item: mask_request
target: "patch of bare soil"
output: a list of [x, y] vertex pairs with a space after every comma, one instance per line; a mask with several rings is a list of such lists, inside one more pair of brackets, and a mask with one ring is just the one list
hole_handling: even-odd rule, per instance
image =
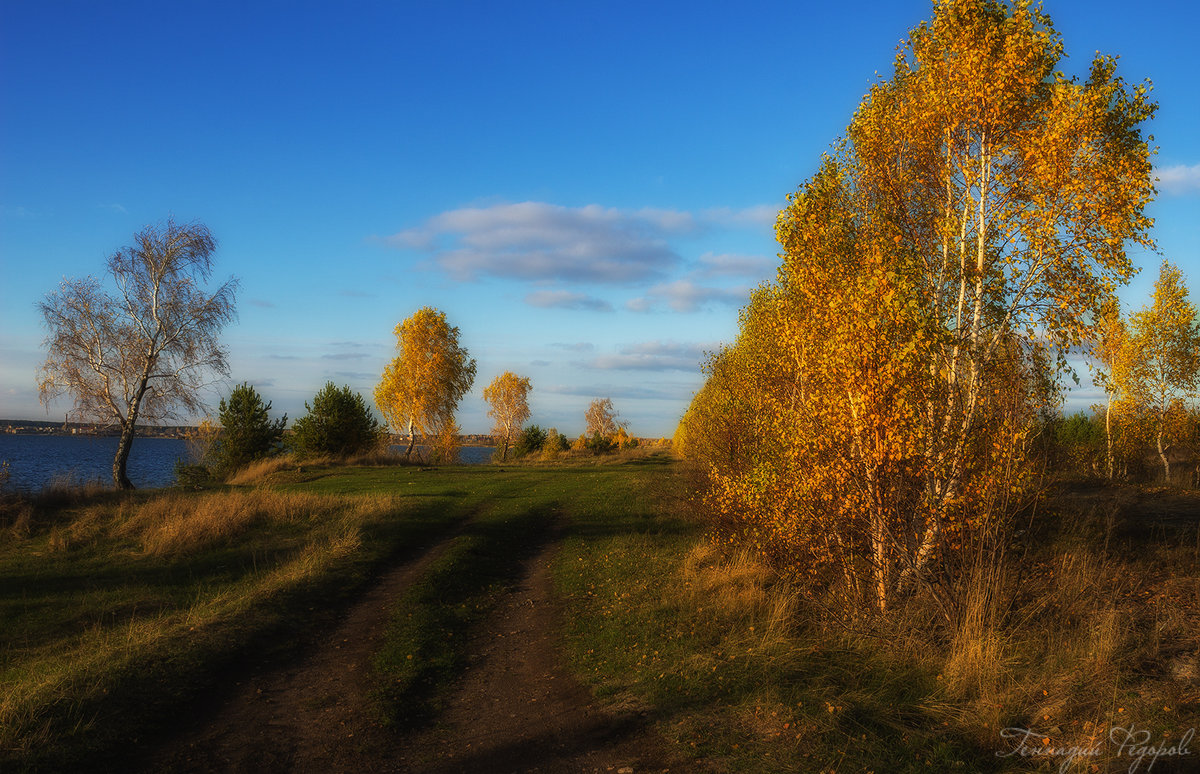
[[428, 568], [447, 547], [452, 536], [429, 549], [415, 561], [403, 562], [383, 575], [373, 588], [352, 605], [336, 629], [306, 655], [277, 669], [267, 666], [246, 678], [213, 715], [195, 719], [198, 727], [170, 743], [154, 757], [146, 770], [181, 772], [361, 772], [379, 770], [370, 761], [394, 745], [369, 701], [374, 677], [370, 662], [382, 639], [395, 599]]
[[328, 639], [295, 663], [245, 679], [230, 700], [198, 728], [170, 744], [151, 761], [149, 770], [187, 772], [428, 772], [436, 774], [455, 772], [615, 772], [640, 774], [672, 768], [665, 746], [636, 711], [618, 713], [599, 708], [590, 693], [563, 668], [557, 644], [559, 612], [552, 598], [549, 568], [553, 545], [529, 560], [522, 580], [502, 601], [475, 639], [469, 668], [445, 700], [443, 710], [431, 726], [403, 734], [381, 726], [369, 699], [374, 680], [370, 661], [379, 644], [395, 600], [444, 549], [445, 541], [414, 562], [394, 568], [356, 605]]
[[456, 772], [556, 772], [566, 773], [683, 771], [682, 763], [672, 760], [663, 742], [648, 728], [638, 711], [618, 712], [599, 707], [588, 690], [563, 668], [557, 642], [560, 614], [551, 596], [550, 563], [553, 545], [532, 558], [519, 585], [505, 599], [476, 640], [473, 662], [435, 724], [404, 739], [396, 753], [399, 770], [440, 774]]

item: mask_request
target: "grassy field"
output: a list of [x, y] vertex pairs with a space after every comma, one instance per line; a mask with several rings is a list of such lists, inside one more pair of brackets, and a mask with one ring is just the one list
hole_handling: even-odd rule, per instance
[[[978, 771], [1059, 768], [1065, 747], [1094, 745], [1114, 727], [1142, 730], [1168, 744], [1199, 724], [1200, 501], [1191, 493], [1065, 487], [1041, 509], [989, 586], [979, 613], [950, 630], [916, 607], [862, 629], [835, 625], [752, 557], [716, 546], [693, 514], [680, 466], [664, 454], [595, 465], [453, 467], [282, 467], [238, 486], [199, 492], [151, 492], [67, 497], [7, 519], [0, 556], [0, 770], [98, 768], [119, 759], [127, 744], [147, 744], [165, 730], [162, 722], [217, 681], [231, 679], [249, 664], [282, 659], [323, 630], [381, 567], [446, 540], [438, 559], [396, 605], [385, 645], [376, 658], [379, 713], [400, 726], [429, 718], [469, 656], [470, 633], [537, 548], [556, 540], [555, 581], [564, 611], [563, 648], [570, 665], [603, 703], [639, 710], [685, 756], [728, 771]], [[1101, 755], [1079, 755], [1074, 771], [1128, 770], [1130, 763], [1108, 744]], [[1031, 730], [1027, 747], [1060, 752], [1027, 758], [999, 734], [1009, 727]], [[1154, 771], [1197, 762], [1194, 757], [1162, 756]]]

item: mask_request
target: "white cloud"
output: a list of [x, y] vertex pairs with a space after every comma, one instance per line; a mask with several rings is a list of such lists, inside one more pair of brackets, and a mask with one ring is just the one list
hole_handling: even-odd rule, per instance
[[780, 210], [780, 206], [768, 204], [761, 204], [745, 208], [735, 209], [727, 207], [711, 208], [702, 212], [701, 216], [704, 221], [724, 226], [741, 227], [756, 227], [773, 226]]
[[249, 305], [261, 308], [275, 308], [276, 304], [270, 301], [262, 299], [252, 298], [247, 301]]
[[560, 343], [551, 343], [549, 346], [577, 352], [590, 351], [595, 350], [595, 346], [592, 342]]
[[652, 341], [620, 348], [619, 354], [596, 357], [589, 361], [579, 364], [589, 368], [603, 370], [667, 371], [673, 370], [698, 372], [706, 350], [705, 345]]
[[1179, 195], [1194, 193], [1200, 193], [1200, 164], [1193, 165], [1176, 165], [1155, 169], [1159, 189], [1167, 193]]
[[524, 300], [529, 305], [542, 308], [559, 308], [577, 310], [600, 311], [610, 312], [614, 310], [610, 303], [598, 298], [580, 293], [558, 290], [544, 290], [533, 292], [527, 295]]
[[402, 231], [384, 238], [383, 242], [390, 246], [402, 249], [412, 249], [425, 250], [433, 247], [435, 234], [426, 228], [416, 228]]
[[606, 397], [616, 399], [637, 399], [678, 401], [690, 398], [694, 388], [678, 387], [671, 389], [659, 389], [640, 387], [609, 385], [587, 385], [583, 386], [561, 385], [552, 385], [538, 388], [543, 392], [558, 395], [589, 398]]
[[654, 310], [664, 303], [676, 312], [692, 312], [714, 305], [740, 306], [747, 302], [751, 289], [747, 287], [721, 288], [700, 285], [689, 279], [682, 279], [656, 285], [649, 289], [646, 296], [630, 300], [626, 304], [627, 309], [638, 312], [646, 312]]
[[698, 276], [709, 278], [720, 276], [739, 276], [765, 279], [771, 276], [779, 260], [761, 256], [734, 254], [716, 254], [709, 252], [702, 255], [698, 261]]
[[697, 226], [690, 213], [649, 208], [633, 211], [590, 205], [574, 208], [540, 202], [527, 202], [478, 208], [466, 208], [440, 213], [418, 228], [402, 231], [383, 240], [396, 247], [433, 250], [433, 262], [457, 280], [466, 281], [485, 276], [527, 280], [550, 280], [620, 284], [663, 278], [682, 261], [666, 240], [668, 236], [693, 232]]

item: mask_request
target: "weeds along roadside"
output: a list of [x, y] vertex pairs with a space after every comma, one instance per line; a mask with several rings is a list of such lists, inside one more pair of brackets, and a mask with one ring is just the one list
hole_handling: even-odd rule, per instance
[[568, 657], [576, 672], [613, 711], [641, 713], [683, 754], [728, 770], [765, 772], [873, 768], [880, 771], [902, 771], [914, 759], [946, 770], [966, 755], [970, 748], [955, 736], [926, 734], [921, 729], [935, 725], [921, 701], [936, 688], [933, 676], [903, 658], [892, 658], [843, 640], [831, 640], [804, 630], [796, 599], [774, 573], [745, 552], [731, 554], [713, 544], [682, 490], [688, 485], [681, 466], [647, 469], [608, 493], [603, 509], [574, 510], [555, 568], [556, 585], [565, 604], [564, 637]]
[[287, 488], [226, 489], [201, 492], [86, 493], [37, 504], [20, 524], [11, 524], [0, 543], [0, 677], [0, 769], [57, 770], [106, 767], [127, 755], [129, 747], [161, 731], [173, 708], [228, 679], [249, 660], [287, 657], [288, 646], [331, 622], [331, 612], [367, 581], [376, 567], [443, 534], [467, 514], [467, 503], [442, 493], [440, 482], [407, 469], [307, 469], [307, 482], [293, 475]]
[[[846, 627], [827, 618], [817, 600], [804, 600], [751, 553], [715, 544], [681, 490], [688, 484], [680, 470], [611, 492], [603, 510], [575, 512], [554, 571], [567, 611], [564, 622], [567, 653], [578, 675], [617, 710], [642, 712], [681, 750], [736, 771], [771, 772], [784, 770], [971, 771], [1022, 770], [1031, 764], [1004, 729], [1028, 729], [1039, 747], [1058, 750], [1073, 746], [1100, 750], [1084, 764], [1129, 766], [1115, 743], [1104, 744], [1112, 728], [1135, 728], [1168, 746], [1200, 723], [1200, 536], [1196, 530], [1200, 503], [1192, 494], [1065, 487], [1052, 494], [1002, 561], [977, 574], [960, 621], [948, 628], [928, 604], [913, 603], [870, 625]], [[1156, 769], [1195, 763], [1162, 759]]]

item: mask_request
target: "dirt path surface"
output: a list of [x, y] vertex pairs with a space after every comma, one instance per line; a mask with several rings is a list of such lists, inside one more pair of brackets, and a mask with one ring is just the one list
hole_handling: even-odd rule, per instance
[[673, 768], [664, 745], [635, 712], [618, 715], [597, 707], [589, 691], [564, 670], [557, 645], [559, 613], [551, 596], [550, 564], [554, 549], [553, 543], [528, 562], [525, 574], [476, 638], [473, 661], [435, 725], [402, 740], [396, 752], [397, 770], [437, 774], [466, 773], [547, 772], [577, 774], [584, 772], [642, 772], [685, 771], [677, 763]]
[[393, 569], [355, 605], [331, 636], [305, 657], [284, 668], [250, 677], [215, 714], [152, 759], [150, 771], [211, 772], [428, 772], [432, 774], [528, 772], [614, 772], [639, 774], [671, 768], [665, 748], [636, 712], [621, 714], [600, 710], [589, 693], [563, 667], [557, 645], [559, 613], [552, 599], [549, 567], [554, 547], [549, 545], [527, 563], [521, 581], [503, 599], [475, 639], [471, 663], [432, 725], [404, 735], [379, 726], [369, 700], [373, 677], [369, 662], [378, 646], [394, 600], [437, 558], [449, 540], [427, 551], [421, 558]]
[[294, 771], [363, 772], [376, 770], [365, 762], [389, 746], [386, 732], [379, 726], [369, 701], [372, 679], [371, 658], [379, 646], [395, 599], [445, 551], [453, 534], [422, 553], [416, 560], [403, 562], [384, 574], [362, 598], [355, 602], [336, 629], [306, 655], [274, 670], [266, 667], [243, 680], [230, 698], [210, 717], [196, 718], [200, 727], [175, 740], [151, 760], [146, 771], [207, 772], [290, 772]]

